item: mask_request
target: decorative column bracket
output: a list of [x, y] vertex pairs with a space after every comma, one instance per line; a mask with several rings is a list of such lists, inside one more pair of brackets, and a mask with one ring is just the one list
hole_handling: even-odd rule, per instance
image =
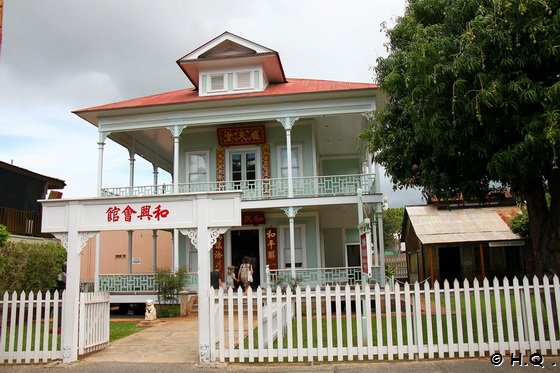
[[287, 217], [292, 219], [295, 218], [299, 210], [303, 208], [301, 207], [290, 207], [286, 208], [281, 208], [284, 213], [285, 213]]
[[[77, 253], [79, 255], [81, 255], [83, 250], [87, 243], [89, 239], [90, 239], [96, 236], [99, 232], [78, 232], [80, 244], [79, 242], [79, 249]], [[63, 232], [59, 233], [53, 233], [53, 236], [59, 240], [64, 248], [68, 251], [68, 233], [66, 232]]]
[[291, 130], [291, 129], [297, 120], [299, 120], [299, 117], [285, 117], [276, 119], [279, 123], [281, 123], [284, 129], [287, 130]]
[[[218, 237], [222, 234], [226, 233], [229, 228], [228, 227], [212, 228], [209, 227], [208, 231], [210, 243], [208, 250], [209, 252], [217, 241]], [[197, 231], [196, 227], [191, 229], [178, 229], [181, 233], [189, 238], [193, 246], [198, 249], [198, 244]]]
[[99, 137], [98, 145], [105, 144], [105, 141], [107, 138], [111, 133], [110, 131], [98, 131]]
[[186, 125], [174, 125], [172, 126], [166, 127], [171, 133], [174, 138], [178, 138], [181, 134], [183, 130], [188, 126]]

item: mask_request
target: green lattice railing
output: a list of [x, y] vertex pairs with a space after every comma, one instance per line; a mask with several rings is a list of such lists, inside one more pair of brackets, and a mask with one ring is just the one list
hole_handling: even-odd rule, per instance
[[[112, 293], [157, 293], [155, 282], [156, 274], [152, 273], [146, 274], [109, 274], [99, 275], [99, 284], [100, 291], [108, 291]], [[186, 291], [196, 291], [198, 284], [198, 279], [197, 275], [192, 273], [187, 275], [187, 278], [184, 289]]]

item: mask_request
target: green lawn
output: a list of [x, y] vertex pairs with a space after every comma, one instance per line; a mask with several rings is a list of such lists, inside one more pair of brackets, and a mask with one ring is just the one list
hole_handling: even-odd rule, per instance
[[[518, 332], [519, 328], [523, 329], [523, 325], [518, 325], [517, 320], [514, 296], [508, 294], [511, 310], [511, 316], [513, 324], [513, 336], [508, 336], [506, 305], [506, 300], [502, 292], [499, 303], [493, 294], [489, 294], [488, 303], [481, 296], [479, 318], [477, 320], [476, 305], [473, 293], [469, 295], [471, 325], [467, 321], [467, 302], [464, 296], [459, 297], [460, 307], [460, 320], [454, 296], [450, 298], [450, 314], [446, 314], [446, 307], [444, 297], [440, 298], [441, 314], [438, 320], [434, 296], [430, 304], [431, 315], [421, 314], [422, 332], [422, 342], [436, 344], [440, 343], [447, 344], [449, 339], [448, 329], [451, 327], [453, 343], [458, 343], [458, 321], [461, 320], [462, 343], [468, 342], [469, 332], [473, 343], [488, 342], [489, 336], [489, 330], [494, 343], [499, 339], [498, 312], [501, 317], [502, 332], [504, 340], [509, 341], [513, 338], [518, 341]], [[322, 347], [328, 346], [329, 340], [332, 347], [343, 346], [348, 346], [348, 337], [347, 324], [351, 323], [352, 346], [357, 346], [358, 340], [358, 327], [362, 329], [362, 320], [357, 320], [354, 313], [350, 319], [346, 319], [346, 312], [342, 312], [339, 326], [333, 309], [333, 318], [329, 320], [323, 315], [319, 322], [316, 316], [312, 314], [312, 336], [308, 336], [307, 323], [307, 317], [304, 306], [302, 313], [302, 347], [306, 348], [310, 344], [317, 347], [318, 327], [322, 330]], [[387, 323], [391, 324], [392, 345], [397, 345], [398, 341], [397, 324], [398, 318], [393, 314], [389, 317], [382, 313], [380, 320], [380, 327], [378, 327], [377, 317], [373, 314], [371, 321], [372, 344], [377, 347], [379, 334], [383, 345], [387, 345], [388, 341]], [[402, 315], [400, 319], [401, 329], [400, 337], [403, 345], [414, 342], [418, 336], [414, 318], [409, 319], [412, 333], [408, 333], [406, 316]], [[537, 322], [537, 305], [536, 298], [533, 293], [530, 298], [532, 319], [536, 338], [539, 338]], [[550, 336], [551, 331], [545, 315], [542, 321], [546, 340], [560, 339], [560, 330], [555, 330], [556, 336]], [[298, 348], [297, 331], [297, 322], [294, 317], [291, 325], [292, 333], [292, 347]], [[254, 329], [253, 333], [245, 339], [244, 346], [248, 346], [248, 339], [252, 337], [254, 345], [258, 347], [258, 330]], [[545, 314], [544, 298], [540, 298], [541, 314]], [[288, 347], [287, 335], [284, 334], [282, 344], [284, 348]], [[487, 311], [489, 306], [491, 317], [491, 326], [489, 329]], [[327, 332], [327, 326], [330, 322], [332, 332], [330, 338]], [[441, 338], [438, 338], [438, 321], [441, 326]], [[342, 331], [341, 338], [336, 337], [338, 328]], [[422, 296], [421, 301], [422, 308], [425, 308], [425, 301]], [[428, 340], [428, 330], [432, 335], [431, 341]], [[478, 323], [481, 327], [479, 332], [483, 335], [479, 336]], [[404, 303], [400, 310], [404, 313]], [[274, 341], [274, 346], [278, 346], [278, 341]]]
[[[145, 327], [139, 326], [137, 321], [110, 321], [110, 342], [117, 340], [145, 329]], [[57, 346], [61, 346], [61, 336], [56, 329], [55, 330], [50, 323], [47, 332], [49, 333], [48, 342], [49, 349], [52, 348], [52, 333], [58, 333], [56, 340]], [[33, 323], [31, 333], [30, 344], [31, 342], [31, 351], [34, 351], [36, 330], [35, 323]], [[22, 345], [22, 349], [26, 351], [27, 341], [27, 325], [25, 325], [22, 334], [23, 338]], [[43, 349], [44, 334], [45, 332], [44, 328], [40, 328], [39, 345], [39, 351]], [[9, 327], [6, 331], [6, 343], [5, 341], [4, 351], [8, 351], [10, 335], [10, 331]], [[16, 329], [14, 340], [14, 348], [17, 349], [18, 332]]]
[[109, 338], [110, 342], [114, 341], [119, 339], [136, 333], [146, 328], [146, 327], [139, 326], [137, 321], [110, 321], [110, 336]]

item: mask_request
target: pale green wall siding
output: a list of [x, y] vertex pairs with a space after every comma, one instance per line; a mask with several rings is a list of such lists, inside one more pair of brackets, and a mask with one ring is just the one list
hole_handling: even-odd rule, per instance
[[359, 243], [360, 241], [359, 236], [359, 232], [357, 228], [355, 229], [345, 229], [345, 234], [346, 236], [345, 243]]
[[359, 159], [355, 158], [353, 159], [322, 159], [322, 175], [340, 175], [357, 174], [361, 173]]
[[200, 94], [203, 95], [207, 93], [207, 75], [202, 75], [200, 84], [199, 85]]
[[[313, 158], [312, 135], [312, 130], [310, 125], [300, 124], [296, 121], [296, 124], [292, 127], [291, 134], [291, 138], [292, 146], [302, 145], [303, 176], [313, 176]], [[278, 146], [286, 146], [286, 133], [282, 126], [278, 122], [278, 126], [272, 127], [267, 127], [267, 140], [270, 146], [271, 154], [271, 178], [279, 178], [278, 159]]]
[[188, 128], [181, 137], [180, 146], [179, 182], [182, 183], [186, 182], [186, 153], [196, 151], [209, 151], [209, 181], [216, 181], [216, 156], [217, 138], [216, 131], [197, 133], [188, 133]]
[[332, 229], [323, 229], [324, 241], [324, 247], [325, 267], [344, 267], [344, 257], [342, 249], [343, 245], [343, 241], [342, 230], [337, 228]]
[[[315, 217], [306, 217], [298, 218], [296, 217], [294, 221], [294, 225], [304, 225], [305, 227], [306, 261], [307, 267], [314, 268], [318, 267], [317, 248], [317, 242], [316, 237], [317, 237]], [[289, 226], [289, 222], [287, 218], [283, 219], [270, 219], [266, 218], [266, 227], [274, 227], [278, 229], [278, 234], [280, 234], [280, 226]], [[279, 245], [278, 250], [282, 249]], [[280, 246], [280, 241], [277, 242]]]

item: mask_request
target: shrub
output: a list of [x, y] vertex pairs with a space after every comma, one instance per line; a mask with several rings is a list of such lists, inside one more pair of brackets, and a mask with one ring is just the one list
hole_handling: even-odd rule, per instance
[[17, 242], [8, 241], [3, 247], [0, 247], [0, 293], [7, 291], [45, 291], [49, 290], [54, 291], [57, 287], [57, 275], [62, 272], [64, 263], [66, 260], [66, 251], [60, 244], [51, 242], [38, 244], [37, 243]]
[[5, 226], [0, 224], [0, 248], [4, 247], [6, 243], [9, 236], [9, 233], [6, 227]]
[[169, 303], [177, 303], [179, 293], [184, 287], [188, 273], [185, 267], [181, 267], [174, 273], [167, 269], [163, 269], [161, 268], [157, 269], [155, 281], [158, 295], [158, 303], [162, 304]]

